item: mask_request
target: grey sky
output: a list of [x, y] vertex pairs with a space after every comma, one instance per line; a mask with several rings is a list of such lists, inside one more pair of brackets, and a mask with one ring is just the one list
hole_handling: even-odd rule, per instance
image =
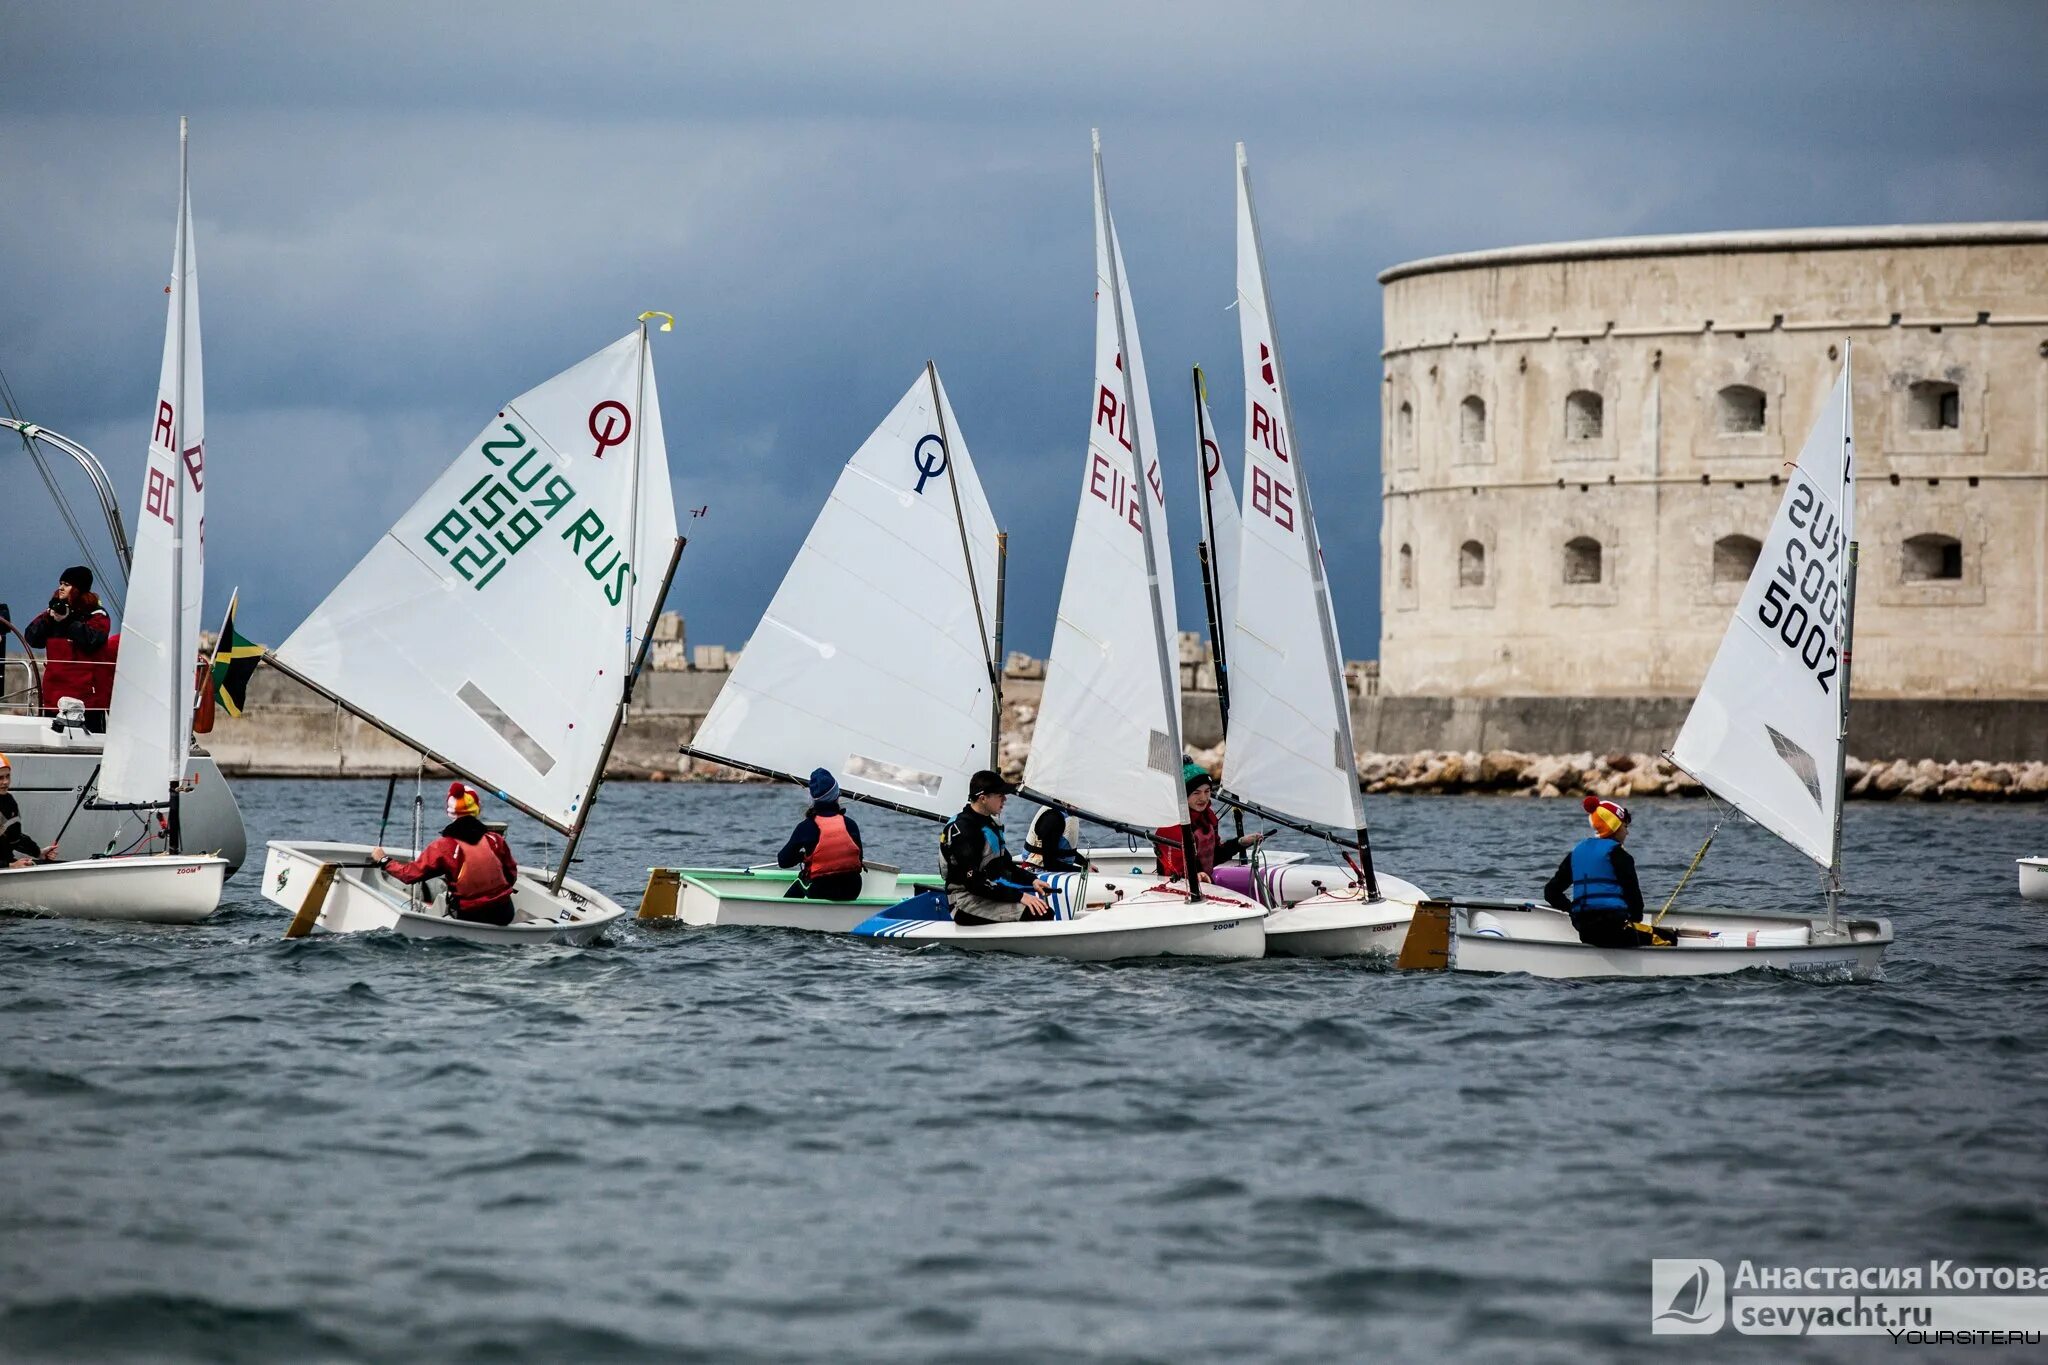
[[[939, 362], [999, 517], [1012, 531], [1011, 642], [1046, 648], [1084, 458], [1092, 339], [1088, 127], [1099, 124], [1158, 408], [1187, 626], [1198, 625], [1188, 364], [1209, 366], [1219, 427], [1237, 433], [1231, 142], [1249, 142], [1282, 337], [1349, 656], [1377, 652], [1379, 268], [1421, 255], [1560, 238], [1732, 228], [2048, 217], [2048, 4], [610, 5], [586, 4], [14, 4], [0, 23], [9, 69], [0, 86], [0, 249], [6, 263], [1, 363], [27, 415], [88, 442], [110, 464], [131, 520], [158, 362], [176, 189], [176, 117], [190, 114], [208, 387], [210, 618], [239, 582], [251, 631], [279, 640], [505, 400], [617, 337], [649, 306], [679, 317], [657, 358], [678, 503], [707, 505], [671, 597], [697, 641], [743, 642], [844, 460], [931, 356]], [[0, 596], [25, 617], [73, 555], [19, 450], [0, 449]]]

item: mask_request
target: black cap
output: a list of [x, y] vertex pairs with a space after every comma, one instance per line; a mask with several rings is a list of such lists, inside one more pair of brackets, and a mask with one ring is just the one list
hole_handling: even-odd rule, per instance
[[94, 579], [91, 570], [85, 566], [73, 566], [64, 570], [60, 577], [60, 583], [72, 585], [80, 591], [91, 591]]
[[990, 770], [981, 770], [974, 773], [970, 779], [969, 788], [969, 800], [990, 794], [1012, 794], [1018, 789], [1003, 779], [1000, 774]]

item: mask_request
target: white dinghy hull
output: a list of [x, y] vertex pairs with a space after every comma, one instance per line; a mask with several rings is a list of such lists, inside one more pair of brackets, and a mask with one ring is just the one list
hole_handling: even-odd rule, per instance
[[[1360, 956], [1399, 958], [1418, 904], [1429, 898], [1421, 889], [1401, 878], [1383, 874], [1377, 877], [1382, 895], [1378, 901], [1365, 901], [1359, 891], [1321, 891], [1288, 907], [1269, 909], [1266, 924], [1266, 946], [1268, 955], [1318, 958]], [[1343, 869], [1326, 869], [1344, 876]]]
[[2019, 888], [2022, 898], [2032, 901], [2048, 901], [2048, 857], [2017, 858]]
[[[445, 913], [445, 896], [428, 886], [409, 887], [370, 865], [371, 845], [305, 841], [271, 841], [266, 848], [263, 896], [293, 913], [295, 934], [315, 932], [334, 934], [386, 930], [417, 938], [447, 938], [494, 945], [568, 944], [581, 946], [596, 941], [625, 911], [598, 892], [573, 878], [564, 880], [560, 894], [550, 893], [544, 874], [522, 868], [514, 888], [515, 920], [505, 927], [457, 920]], [[336, 867], [318, 901], [313, 899], [324, 864]]]
[[1868, 980], [1878, 975], [1894, 931], [1886, 919], [1844, 918], [1834, 939], [1827, 936], [1825, 918], [1761, 913], [1671, 913], [1659, 926], [1681, 931], [1679, 946], [1624, 949], [1594, 947], [1580, 942], [1567, 914], [1547, 907], [1510, 907], [1503, 905], [1481, 909], [1462, 906], [1451, 909], [1451, 968], [1464, 972], [1519, 973], [1554, 979], [1675, 977], [1717, 975], [1762, 968], [1796, 974]]
[[637, 917], [643, 921], [670, 921], [698, 927], [733, 926], [784, 928], [827, 933], [850, 933], [859, 923], [940, 883], [936, 874], [906, 874], [886, 865], [866, 864], [859, 898], [843, 902], [787, 896], [797, 873], [773, 867], [727, 868], [653, 868]]
[[[1191, 903], [1183, 893], [1156, 885], [1126, 894], [1109, 907], [1084, 910], [1076, 917], [982, 925], [960, 925], [947, 918], [889, 918], [881, 915], [859, 927], [860, 936], [913, 945], [941, 944], [971, 951], [987, 951], [1098, 962], [1164, 956], [1246, 960], [1265, 956], [1264, 909], [1247, 900], [1219, 890]], [[1085, 901], [1084, 874], [1052, 874], [1047, 880], [1054, 888], [1053, 905], [1062, 916], [1077, 899]]]
[[[47, 842], [69, 821], [58, 851], [61, 859], [84, 859], [106, 851], [111, 840], [117, 848], [130, 844], [142, 833], [137, 813], [84, 807], [78, 798], [101, 766], [103, 736], [77, 731], [53, 732], [48, 720], [30, 716], [0, 715], [0, 753], [8, 754], [14, 769], [13, 793], [21, 809], [24, 829], [40, 842]], [[181, 797], [180, 820], [183, 846], [216, 853], [227, 859], [231, 877], [246, 857], [246, 832], [235, 797], [211, 757], [195, 745], [186, 770], [193, 787]]]
[[17, 869], [0, 869], [0, 911], [26, 915], [158, 923], [195, 923], [209, 918], [217, 908], [229, 866], [224, 858], [208, 855], [149, 855], [46, 864]]

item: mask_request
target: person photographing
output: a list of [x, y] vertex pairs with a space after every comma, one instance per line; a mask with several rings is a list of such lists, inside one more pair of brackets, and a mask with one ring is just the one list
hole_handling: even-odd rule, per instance
[[84, 706], [86, 729], [103, 734], [111, 697], [115, 649], [110, 646], [111, 620], [94, 591], [91, 569], [76, 565], [64, 571], [44, 611], [36, 616], [21, 633], [29, 646], [45, 651], [41, 699], [43, 716], [56, 717], [63, 698], [75, 698]]

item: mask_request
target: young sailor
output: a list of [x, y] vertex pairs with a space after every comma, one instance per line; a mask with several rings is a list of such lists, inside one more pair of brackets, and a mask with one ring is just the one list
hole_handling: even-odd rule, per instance
[[1026, 864], [1037, 871], [1077, 873], [1085, 870], [1085, 860], [1073, 842], [1072, 830], [1077, 823], [1068, 812], [1057, 806], [1042, 807], [1029, 828], [1025, 839]]
[[371, 855], [386, 874], [410, 886], [437, 876], [445, 879], [453, 919], [502, 926], [511, 924], [514, 917], [513, 890], [519, 868], [503, 835], [487, 829], [480, 819], [480, 800], [476, 790], [457, 780], [450, 783], [445, 805], [452, 822], [410, 863], [387, 857], [383, 847], [374, 848]]
[[[1202, 881], [1213, 881], [1216, 866], [1261, 843], [1266, 836], [1261, 832], [1225, 840], [1220, 838], [1220, 820], [1213, 806], [1214, 779], [1206, 770], [1191, 762], [1185, 762], [1183, 768], [1189, 818], [1198, 875]], [[1155, 833], [1160, 873], [1167, 878], [1184, 879], [1188, 876], [1183, 853], [1183, 826], [1160, 827]]]
[[998, 773], [984, 769], [971, 775], [967, 805], [940, 833], [940, 852], [945, 894], [955, 923], [966, 925], [987, 924], [1048, 917], [1052, 913], [1044, 896], [1051, 888], [1015, 863], [1004, 846], [1000, 816], [1008, 795], [1014, 790]]
[[1582, 942], [1595, 947], [1632, 948], [1673, 943], [1676, 937], [1667, 931], [1654, 931], [1636, 924], [1644, 912], [1644, 901], [1632, 857], [1623, 849], [1633, 818], [1625, 805], [1588, 795], [1582, 803], [1593, 831], [1567, 854], [1544, 889], [1544, 900], [1555, 909], [1568, 911]]
[[808, 898], [836, 901], [857, 900], [862, 890], [864, 849], [858, 827], [841, 805], [841, 791], [832, 774], [822, 767], [813, 770], [808, 782], [811, 807], [776, 857], [781, 868], [799, 867], [799, 875], [785, 894], [785, 898]]
[[31, 866], [39, 862], [55, 862], [55, 844], [46, 849], [39, 846], [23, 831], [18, 804], [10, 793], [12, 778], [11, 762], [4, 754], [0, 754], [0, 867], [14, 868]]

